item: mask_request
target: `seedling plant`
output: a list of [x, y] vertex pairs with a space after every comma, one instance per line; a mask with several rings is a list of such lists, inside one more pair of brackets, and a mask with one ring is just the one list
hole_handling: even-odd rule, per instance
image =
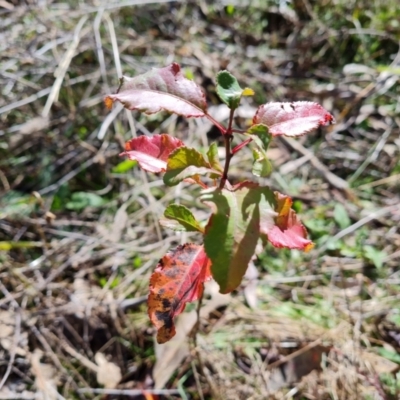
[[[219, 160], [217, 143], [212, 143], [205, 154], [194, 148], [187, 147], [181, 140], [167, 134], [137, 137], [127, 142], [122, 155], [137, 161], [142, 169], [152, 173], [163, 174], [163, 181], [168, 186], [174, 186], [183, 181], [202, 186], [200, 201], [210, 208], [210, 216], [205, 225], [199, 222], [188, 208], [180, 204], [169, 204], [160, 222], [164, 227], [178, 231], [197, 232], [203, 236], [203, 244], [187, 243], [169, 251], [161, 259], [151, 277], [148, 301], [149, 318], [157, 329], [157, 341], [164, 344], [175, 335], [174, 317], [181, 313], [187, 304], [202, 298], [205, 281], [214, 278], [219, 285], [221, 293], [230, 293], [238, 287], [254, 254], [259, 239], [265, 245], [269, 243], [278, 248], [298, 249], [308, 251], [313, 247], [312, 241], [307, 238], [307, 232], [292, 207], [292, 198], [255, 182], [245, 180], [234, 184], [229, 181], [229, 169], [233, 158], [246, 146], [250, 145], [253, 149], [253, 162], [251, 169], [255, 177], [267, 177], [271, 172], [271, 165], [266, 153], [273, 137], [282, 135], [296, 137], [310, 132], [319, 127], [334, 123], [334, 117], [317, 103], [305, 101], [288, 103], [272, 102], [259, 106], [249, 127], [243, 130], [234, 128], [234, 116], [242, 97], [255, 94], [248, 88], [242, 89], [234, 76], [228, 71], [218, 72], [216, 79], [216, 92], [230, 110], [228, 125], [224, 126], [213, 118], [208, 111], [205, 94], [200, 86], [185, 77], [177, 63], [155, 69], [133, 78], [122, 77], [117, 93], [105, 96], [105, 104], [109, 109], [116, 100], [130, 110], [137, 110], [149, 114], [165, 111], [189, 118], [208, 118], [218, 129], [224, 139], [225, 159], [222, 166]], [[233, 136], [238, 136], [240, 144], [232, 146]]]

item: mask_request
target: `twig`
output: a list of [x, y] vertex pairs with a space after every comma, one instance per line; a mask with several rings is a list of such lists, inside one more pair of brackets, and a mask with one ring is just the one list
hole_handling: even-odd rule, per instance
[[[32, 95], [0, 108], [0, 115], [4, 113], [8, 112], [16, 108], [18, 108], [36, 101], [36, 100], [47, 95], [52, 91], [52, 86], [47, 88], [43, 89], [35, 94]], [[99, 73], [97, 70], [96, 72], [77, 77], [69, 80], [69, 84], [70, 86], [94, 79], [98, 77]]]
[[61, 186], [73, 178], [82, 171], [89, 167], [90, 166], [95, 162], [95, 158], [90, 158], [81, 164], [76, 168], [68, 173], [64, 176], [58, 181], [44, 188], [37, 192], [41, 195], [42, 195], [55, 191]]
[[[399, 205], [392, 205], [371, 213], [357, 222], [350, 226], [344, 229], [331, 238], [333, 240], [338, 240], [351, 233], [355, 231], [364, 225], [371, 221], [391, 212], [399, 209]], [[323, 253], [327, 247], [327, 243], [318, 249], [318, 254]]]
[[100, 31], [100, 25], [104, 10], [102, 7], [98, 12], [94, 21], [93, 26], [94, 33], [96, 45], [97, 54], [100, 67], [101, 74], [103, 81], [104, 84], [106, 88], [107, 92], [111, 92], [108, 84], [106, 68], [104, 55], [101, 38]]
[[[206, 368], [199, 349], [197, 341], [197, 336], [200, 325], [201, 319], [200, 321], [201, 316], [200, 314], [203, 300], [204, 296], [204, 290], [201, 296], [198, 301], [196, 312], [197, 317], [196, 322], [192, 330], [192, 339], [194, 350], [198, 363], [201, 374], [204, 376], [209, 386], [212, 393], [212, 398], [216, 400], [221, 399], [219, 393]], [[198, 393], [202, 395], [201, 391]]]
[[[357, 94], [353, 101], [348, 103], [341, 112], [338, 118], [336, 118], [337, 122], [342, 122], [354, 107], [361, 101], [369, 96], [374, 92], [376, 92], [383, 87], [386, 82], [391, 78], [393, 74], [389, 74], [384, 70], [377, 78]], [[396, 56], [392, 62], [389, 67], [395, 67], [399, 65], [400, 61], [400, 44], [399, 49]]]
[[175, 389], [148, 389], [144, 390], [140, 389], [112, 389], [90, 388], [82, 388], [77, 390], [80, 393], [89, 393], [98, 394], [115, 395], [138, 396], [143, 396], [144, 392], [152, 395], [172, 395], [179, 394], [179, 390]]
[[[21, 317], [18, 304], [14, 299], [11, 301], [17, 305], [15, 324], [14, 340], [10, 352], [10, 357], [8, 362], [7, 369], [0, 383], [0, 390], [1, 390], [8, 378], [11, 372], [14, 362], [16, 354], [16, 351], [20, 337]], [[11, 295], [0, 281], [0, 287], [6, 298]]]
[[232, 126], [234, 114], [234, 109], [231, 109], [230, 111], [228, 127], [225, 134], [223, 134], [223, 136], [225, 143], [225, 163], [222, 177], [220, 183], [219, 188], [222, 189], [224, 188], [225, 184], [228, 179], [228, 174], [231, 158], [232, 160], [233, 155], [231, 149], [231, 145], [233, 137], [232, 134]]
[[278, 360], [272, 363], [267, 365], [266, 370], [271, 370], [293, 359], [318, 345], [322, 342], [322, 338], [319, 338], [314, 341], [310, 343], [309, 343], [302, 348], [286, 356], [285, 356]]
[[203, 292], [198, 301], [197, 307], [196, 310], [196, 322], [193, 328], [192, 332], [193, 338], [193, 342], [196, 353], [197, 353], [197, 336], [200, 326], [201, 322], [200, 318], [201, 318], [200, 314], [201, 310], [201, 308], [204, 296], [204, 289]]
[[114, 62], [115, 64], [117, 74], [120, 78], [122, 75], [122, 70], [119, 51], [117, 40], [117, 37], [115, 32], [114, 25], [112, 20], [109, 16], [108, 14], [104, 14], [104, 18], [107, 22], [109, 30], [110, 37], [113, 51]]
[[392, 184], [397, 182], [398, 180], [400, 183], [400, 174], [396, 174], [388, 177], [383, 178], [375, 181], [358, 186], [357, 189], [362, 190], [367, 189], [381, 185], [386, 184]]
[[197, 389], [200, 399], [200, 400], [204, 400], [204, 395], [202, 389], [201, 384], [197, 370], [193, 360], [192, 359], [191, 364], [192, 368], [196, 384]]
[[328, 168], [322, 163], [318, 160], [316, 156], [312, 154], [312, 152], [304, 147], [301, 143], [290, 138], [283, 137], [282, 135], [281, 140], [283, 141], [292, 148], [304, 156], [310, 157], [310, 162], [324, 178], [330, 184], [338, 189], [343, 190], [348, 190], [349, 186], [347, 182], [341, 178], [330, 172]]
[[0, 170], [0, 180], [2, 183], [5, 190], [5, 191], [9, 191], [11, 187], [6, 176], [2, 170]]
[[113, 109], [107, 116], [104, 120], [97, 135], [98, 140], [103, 140], [111, 123], [115, 120], [118, 115], [122, 110], [124, 108], [122, 104], [118, 103]]
[[70, 46], [65, 54], [63, 59], [54, 73], [54, 75], [56, 78], [41, 115], [44, 117], [47, 117], [50, 111], [52, 105], [57, 97], [66, 73], [80, 41], [82, 27], [87, 20], [89, 16], [84, 16], [79, 21], [75, 30], [74, 38]]
[[390, 126], [383, 134], [378, 140], [373, 147], [372, 150], [368, 156], [355, 172], [349, 179], [350, 183], [354, 182], [364, 171], [365, 169], [369, 164], [377, 159], [380, 152], [383, 148], [386, 143], [387, 140], [392, 132], [392, 126]]

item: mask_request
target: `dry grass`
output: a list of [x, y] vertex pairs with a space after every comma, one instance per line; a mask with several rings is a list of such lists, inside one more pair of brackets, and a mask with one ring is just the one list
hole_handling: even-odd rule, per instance
[[[398, 372], [400, 342], [399, 271], [400, 248], [399, 29], [399, 12], [391, 2], [358, 3], [350, 1], [292, 1], [296, 6], [285, 7], [286, 2], [261, 1], [243, 2], [181, 2], [132, 0], [120, 2], [44, 2], [4, 0], [0, 2], [0, 208], [0, 399], [75, 399], [158, 398], [285, 399], [396, 399], [400, 396]], [[241, 290], [224, 300], [211, 296], [198, 340], [204, 366], [200, 370], [184, 337], [164, 356], [181, 357], [175, 373], [167, 378], [164, 391], [155, 392], [153, 369], [161, 354], [153, 339], [144, 304], [150, 274], [157, 261], [171, 246], [200, 239], [194, 235], [172, 233], [163, 231], [157, 222], [167, 204], [175, 200], [194, 208], [199, 217], [206, 216], [192, 187], [165, 188], [160, 177], [148, 175], [123, 163], [118, 156], [125, 141], [135, 135], [168, 132], [198, 147], [216, 139], [207, 122], [162, 115], [148, 117], [116, 107], [110, 114], [101, 103], [104, 95], [115, 90], [120, 74], [133, 75], [177, 60], [210, 92], [208, 100], [218, 119], [227, 118], [213, 91], [213, 78], [220, 69], [232, 70], [242, 84], [256, 90], [255, 100], [242, 108], [236, 122], [245, 125], [258, 103], [273, 100], [316, 100], [337, 116], [337, 125], [297, 141], [277, 140], [270, 152], [275, 172], [264, 182], [292, 196], [317, 246], [309, 255], [268, 249], [259, 255], [257, 284], [250, 290]], [[251, 154], [244, 152], [231, 171], [233, 179], [249, 178]], [[258, 302], [253, 310], [244, 303]]]

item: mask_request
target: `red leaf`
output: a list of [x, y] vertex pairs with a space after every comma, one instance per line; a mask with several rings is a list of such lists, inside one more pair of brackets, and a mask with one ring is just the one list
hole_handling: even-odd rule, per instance
[[183, 311], [187, 302], [192, 302], [200, 298], [203, 292], [203, 283], [207, 280], [211, 278], [210, 266], [210, 262], [202, 246], [194, 244], [185, 244], [167, 253], [160, 261], [150, 280], [150, 291], [148, 299], [148, 310], [149, 316], [152, 322], [158, 330], [157, 337], [158, 343], [164, 343], [171, 339], [176, 333], [173, 318]]
[[141, 168], [147, 171], [156, 173], [165, 171], [167, 166], [167, 161], [169, 154], [177, 148], [183, 146], [185, 143], [167, 134], [153, 135], [152, 137], [142, 136], [132, 139], [125, 144], [125, 151], [119, 155], [125, 155], [132, 160], [137, 160]]
[[127, 109], [143, 111], [148, 114], [152, 114], [163, 110], [187, 117], [201, 117], [205, 115], [207, 108], [206, 98], [201, 88], [194, 82], [184, 77], [178, 64], [174, 63], [164, 68], [156, 68], [146, 73], [133, 78], [125, 77], [121, 78], [121, 82], [117, 94], [108, 95], [105, 99], [106, 106], [110, 106], [110, 101], [120, 101]]
[[319, 104], [312, 102], [305, 102], [283, 103], [275, 102], [277, 103], [268, 103], [259, 107], [253, 119], [253, 124], [265, 124], [269, 129], [269, 133], [275, 136], [281, 135], [290, 136], [298, 136], [306, 134], [319, 127], [335, 123], [334, 117]]
[[281, 248], [283, 247], [291, 249], [298, 249], [308, 251], [312, 249], [314, 245], [312, 241], [307, 238], [307, 231], [300, 221], [295, 212], [291, 207], [293, 202], [291, 198], [275, 191], [276, 206], [275, 210], [278, 214], [275, 218], [275, 224], [273, 227], [269, 226], [260, 226], [260, 231], [268, 236], [268, 240], [274, 247]]

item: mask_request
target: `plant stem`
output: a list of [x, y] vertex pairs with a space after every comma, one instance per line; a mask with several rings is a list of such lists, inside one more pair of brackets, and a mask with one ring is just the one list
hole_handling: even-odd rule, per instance
[[228, 130], [223, 126], [216, 120], [210, 115], [206, 113], [205, 116], [219, 129], [223, 136], [224, 135], [226, 134]]
[[246, 130], [238, 129], [231, 129], [231, 132], [234, 133], [245, 134], [246, 132]]
[[228, 172], [230, 164], [231, 159], [233, 155], [231, 149], [231, 144], [233, 137], [232, 132], [232, 128], [234, 113], [234, 109], [231, 109], [230, 112], [228, 127], [225, 134], [224, 135], [225, 147], [225, 151], [226, 155], [224, 169], [222, 177], [220, 182], [219, 189], [223, 189], [228, 178]]
[[248, 144], [254, 139], [250, 138], [248, 139], [236, 146], [232, 149], [232, 155], [236, 154], [237, 152]]
[[[197, 336], [199, 330], [201, 321], [200, 320], [200, 313], [204, 296], [204, 289], [201, 296], [198, 300], [198, 303], [196, 311], [197, 315], [197, 320], [195, 325], [192, 331], [192, 341], [194, 348], [194, 353], [197, 359], [199, 368], [201, 374], [206, 380], [210, 390], [212, 394], [212, 398], [216, 400], [222, 400], [220, 395], [218, 389], [212, 379], [209, 372], [206, 367], [199, 348], [198, 349]], [[199, 392], [200, 397], [204, 397], [201, 391], [201, 386]], [[196, 384], [200, 387], [199, 383], [196, 378]]]
[[200, 313], [203, 299], [204, 295], [204, 290], [203, 288], [203, 292], [200, 298], [198, 299], [198, 303], [196, 311], [197, 318], [196, 319], [196, 323], [193, 329], [193, 339], [194, 347], [197, 348], [197, 336], [200, 326], [201, 321], [200, 320]]

